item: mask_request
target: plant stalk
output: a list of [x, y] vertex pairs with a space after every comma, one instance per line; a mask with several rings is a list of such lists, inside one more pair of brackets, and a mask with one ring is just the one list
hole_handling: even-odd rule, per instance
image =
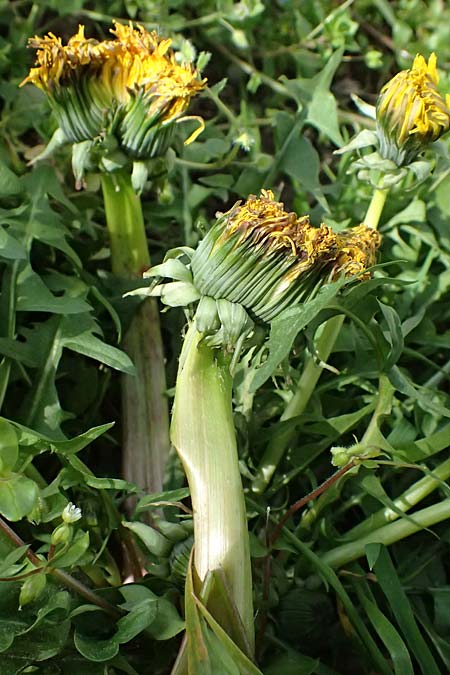
[[[35, 565], [37, 569], [41, 568], [45, 573], [49, 573], [62, 584], [76, 593], [92, 604], [96, 605], [102, 609], [115, 619], [119, 618], [124, 614], [123, 610], [112, 605], [78, 580], [62, 570], [53, 568], [49, 565], [44, 565], [44, 561], [40, 558], [29, 548], [24, 555]], [[16, 547], [24, 546], [25, 542], [12, 529], [4, 519], [0, 517], [0, 534]], [[13, 577], [12, 581], [16, 580]]]
[[392, 501], [396, 509], [386, 507], [379, 510], [347, 532], [346, 538], [353, 539], [364, 536], [368, 533], [385, 525], [399, 518], [401, 513], [406, 513], [413, 507], [419, 503], [432, 492], [441, 486], [442, 482], [446, 480], [450, 477], [450, 458], [449, 458], [434, 468], [430, 474], [425, 476], [405, 490], [401, 495]]
[[338, 568], [365, 555], [365, 547], [370, 543], [381, 543], [388, 546], [421, 530], [432, 526], [450, 517], [450, 498], [414, 513], [409, 520], [403, 518], [395, 522], [390, 523], [371, 532], [355, 541], [344, 544], [330, 550], [320, 558], [323, 562], [334, 568]]
[[[229, 369], [228, 358], [219, 350], [214, 350], [201, 343], [201, 337], [193, 322], [186, 335], [180, 359], [171, 429], [171, 437], [183, 464], [191, 492], [195, 536], [194, 567], [201, 584], [210, 572], [221, 570], [229, 587], [231, 598], [239, 613], [252, 653], [254, 649], [254, 634], [251, 573], [248, 530], [244, 497], [239, 467], [235, 432], [232, 414], [232, 379]], [[214, 603], [214, 597], [208, 597], [208, 608], [222, 626], [226, 625], [227, 619], [219, 603]]]
[[373, 195], [364, 219], [363, 224], [374, 229], [377, 228], [387, 197], [389, 190], [388, 188], [380, 189], [382, 188], [376, 188]]
[[[269, 484], [278, 465], [296, 434], [295, 427], [289, 427], [281, 437], [275, 438], [269, 443], [260, 461], [252, 486], [252, 491], [257, 494], [262, 494]], [[308, 354], [303, 372], [298, 382], [295, 393], [281, 416], [279, 421], [286, 421], [302, 414], [308, 404], [323, 370], [323, 366], [317, 363], [313, 355]], [[336, 315], [326, 322], [317, 341], [317, 354], [321, 362], [326, 362], [332, 352], [345, 319], [344, 315]], [[363, 222], [366, 227], [377, 228], [388, 193], [388, 189], [376, 188], [373, 195]]]
[[[123, 474], [125, 479], [136, 484], [148, 492], [162, 492], [164, 469], [169, 450], [169, 427], [168, 404], [165, 396], [166, 384], [163, 349], [157, 304], [152, 297], [143, 302], [134, 316], [123, 340], [122, 346], [136, 367], [136, 376], [124, 375], [122, 381], [123, 443]], [[101, 175], [107, 225], [110, 239], [112, 272], [117, 276], [130, 279], [139, 278], [150, 265], [150, 260], [140, 199], [132, 187], [130, 176], [124, 173]]]

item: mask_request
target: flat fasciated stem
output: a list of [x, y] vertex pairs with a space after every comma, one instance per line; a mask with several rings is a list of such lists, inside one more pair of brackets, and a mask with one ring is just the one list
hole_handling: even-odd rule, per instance
[[[163, 477], [170, 446], [169, 437], [169, 421], [163, 348], [157, 303], [153, 298], [148, 298], [139, 307], [124, 337], [122, 346], [135, 365], [136, 374], [122, 376], [123, 444], [122, 462], [124, 478], [149, 492], [161, 492], [163, 488]], [[130, 176], [124, 173], [101, 175], [107, 225], [110, 239], [112, 272], [116, 275], [126, 279], [141, 278], [143, 273], [150, 265], [150, 260], [140, 198], [133, 189]]]
[[[180, 360], [171, 430], [171, 439], [177, 450], [185, 470], [191, 493], [194, 522], [194, 567], [200, 583], [204, 582], [208, 574], [220, 569], [228, 586], [231, 598], [240, 616], [250, 648], [254, 650], [254, 634], [251, 573], [248, 530], [244, 497], [239, 467], [235, 430], [232, 415], [232, 378], [230, 374], [228, 360], [220, 350], [213, 350], [202, 342], [193, 322], [186, 335]], [[211, 596], [208, 600], [208, 609], [222, 626], [226, 626], [227, 616], [221, 616], [221, 606]]]

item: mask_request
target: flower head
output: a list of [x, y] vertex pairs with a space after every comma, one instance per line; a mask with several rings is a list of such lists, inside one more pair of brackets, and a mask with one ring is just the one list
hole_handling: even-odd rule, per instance
[[312, 227], [308, 216], [298, 217], [295, 213], [285, 211], [283, 204], [276, 201], [271, 190], [262, 190], [260, 197], [251, 195], [244, 204], [238, 203], [229, 211], [221, 216], [194, 253], [191, 264], [194, 285], [200, 294], [241, 304], [256, 319], [268, 323], [288, 306], [304, 301], [317, 291], [322, 282], [331, 281], [341, 275], [350, 276], [363, 273], [375, 262], [375, 252], [381, 239], [378, 233], [362, 225], [352, 230], [336, 233], [328, 226]]
[[380, 145], [380, 152], [383, 157], [401, 165], [411, 162], [415, 157], [427, 144], [436, 140], [450, 128], [450, 96], [442, 97], [437, 88], [439, 77], [436, 66], [436, 55], [432, 53], [427, 63], [423, 56], [418, 54], [415, 58], [411, 69], [400, 72], [382, 88], [377, 103], [377, 129]]
[[[115, 24], [111, 32], [115, 38], [101, 42], [85, 37], [83, 25], [65, 46], [61, 39], [50, 33], [44, 38], [34, 37], [29, 44], [38, 51], [36, 65], [22, 83], [33, 83], [47, 95], [57, 117], [60, 127], [69, 142], [80, 142], [90, 140], [101, 143], [114, 137], [120, 148], [134, 159], [155, 157], [165, 152], [170, 141], [174, 123], [182, 121], [191, 98], [205, 86], [205, 80], [200, 80], [193, 64], [181, 65], [177, 63], [174, 52], [170, 48], [171, 40], [162, 38], [155, 32], [148, 33], [142, 26]], [[203, 121], [198, 117], [201, 126], [184, 142], [191, 142], [203, 128]]]
[[76, 522], [81, 519], [82, 515], [81, 509], [70, 502], [68, 502], [64, 509], [62, 513], [62, 518], [65, 524], [72, 524]]
[[[253, 330], [254, 323], [270, 323], [286, 309], [311, 300], [325, 283], [357, 276], [362, 280], [369, 276], [368, 268], [375, 263], [376, 252], [381, 240], [378, 232], [363, 225], [336, 233], [329, 226], [322, 224], [318, 229], [310, 224], [309, 217], [286, 211], [283, 204], [276, 201], [272, 190], [262, 190], [259, 197], [252, 195], [243, 203], [238, 202], [228, 212], [221, 214], [195, 251], [185, 247], [169, 251], [164, 262], [148, 270], [144, 275], [159, 280], [150, 287], [133, 290], [130, 294], [160, 296], [163, 303], [172, 306], [185, 306], [198, 302], [195, 317], [197, 328], [210, 346], [233, 348]], [[175, 281], [164, 283], [165, 277]]]

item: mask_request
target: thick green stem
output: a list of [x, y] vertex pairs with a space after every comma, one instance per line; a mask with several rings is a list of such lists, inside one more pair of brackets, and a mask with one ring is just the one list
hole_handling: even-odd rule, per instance
[[[252, 484], [252, 491], [258, 494], [263, 493], [267, 487], [283, 456], [295, 436], [295, 427], [291, 427], [282, 434], [270, 442], [265, 451], [258, 467], [255, 478]], [[302, 414], [306, 407], [314, 391], [323, 370], [322, 366], [317, 363], [313, 355], [308, 355], [304, 370], [300, 378], [295, 392], [282, 415], [279, 421], [286, 421]], [[345, 318], [343, 315], [337, 315], [327, 321], [317, 341], [317, 351], [320, 361], [325, 362], [332, 352]], [[388, 193], [388, 189], [382, 189], [376, 188], [363, 223], [368, 227], [377, 228]]]
[[[219, 350], [213, 350], [200, 342], [201, 336], [192, 323], [186, 336], [180, 360], [171, 430], [171, 437], [185, 469], [191, 493], [194, 521], [195, 543], [194, 566], [201, 583], [211, 571], [222, 570], [231, 593], [231, 597], [240, 615], [250, 646], [254, 648], [254, 635], [251, 574], [248, 531], [244, 497], [239, 467], [235, 432], [232, 414], [232, 381], [227, 360]], [[226, 617], [220, 616], [220, 608], [211, 597], [207, 604], [218, 622], [226, 625]]]
[[147, 242], [140, 198], [135, 192], [132, 186], [130, 177], [124, 173], [110, 174], [102, 173], [101, 177], [107, 223], [110, 242], [112, 270], [115, 275], [126, 278], [141, 277], [143, 272], [150, 264], [150, 257]]
[[[123, 430], [123, 469], [124, 477], [149, 492], [158, 492], [162, 491], [164, 470], [169, 448], [169, 424], [164, 359], [158, 308], [154, 299], [149, 298], [139, 307], [123, 340], [123, 347], [136, 366], [136, 376], [124, 375], [122, 385]], [[140, 278], [144, 270], [150, 266], [150, 260], [140, 199], [135, 193], [129, 176], [124, 173], [112, 174], [102, 174], [102, 184], [111, 251], [112, 273], [125, 278]]]
[[395, 522], [386, 525], [353, 542], [341, 545], [325, 553], [321, 558], [322, 561], [334, 568], [338, 568], [365, 555], [365, 548], [368, 543], [381, 543], [387, 546], [411, 535], [421, 530], [432, 526], [450, 517], [450, 498], [414, 513], [409, 520], [403, 518]]

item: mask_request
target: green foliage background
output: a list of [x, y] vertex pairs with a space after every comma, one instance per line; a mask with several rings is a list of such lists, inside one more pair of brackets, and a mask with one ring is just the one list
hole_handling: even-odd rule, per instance
[[[168, 162], [142, 196], [153, 262], [159, 262], [167, 249], [182, 244], [195, 245], [217, 212], [263, 188], [274, 188], [288, 207], [339, 228], [362, 221], [374, 188], [350, 170], [352, 157], [332, 154], [356, 132], [372, 124], [351, 101], [354, 94], [372, 105], [381, 86], [398, 70], [409, 66], [416, 52], [438, 54], [442, 91], [450, 91], [449, 6], [441, 1], [397, 0], [234, 2], [228, 0], [75, 2], [4, 0], [0, 3], [0, 68], [2, 111], [0, 125], [0, 356], [1, 448], [0, 513], [39, 556], [48, 553], [51, 534], [68, 499], [84, 511], [71, 544], [52, 565], [125, 611], [119, 622], [68, 588], [67, 579], [50, 577], [40, 595], [19, 610], [20, 581], [0, 582], [0, 672], [4, 675], [26, 672], [43, 674], [168, 673], [179, 647], [184, 567], [192, 540], [188, 518], [178, 524], [178, 507], [167, 507], [159, 532], [138, 528], [139, 517], [159, 499], [140, 494], [135, 520], [124, 528], [120, 510], [127, 495], [137, 490], [120, 479], [120, 372], [132, 373], [134, 367], [119, 345], [136, 304], [121, 297], [125, 289], [110, 273], [107, 233], [98, 181], [90, 176], [85, 191], [75, 191], [67, 148], [30, 169], [28, 162], [49, 139], [56, 126], [43, 95], [31, 86], [18, 88], [34, 59], [26, 38], [50, 31], [67, 39], [84, 22], [88, 36], [106, 37], [112, 18], [137, 21], [173, 37], [175, 47], [187, 55], [208, 51], [208, 89], [192, 106], [206, 121], [206, 131], [188, 148], [177, 138]], [[430, 157], [434, 171], [417, 189], [409, 190], [407, 182], [391, 193], [382, 220], [381, 263], [373, 281], [349, 289], [332, 307], [320, 311], [306, 329], [281, 345], [291, 356], [274, 363], [256, 394], [250, 389], [255, 363], [243, 361], [236, 377], [235, 412], [252, 537], [259, 666], [265, 674], [442, 673], [450, 670], [449, 550], [447, 449], [450, 444], [449, 354], [450, 206], [449, 140], [444, 137]], [[327, 490], [314, 504], [289, 520], [272, 556], [269, 575], [266, 552], [269, 517], [277, 518], [332, 473], [329, 447], [349, 445], [362, 438], [371, 419], [377, 430], [376, 443], [392, 464], [366, 463]], [[442, 509], [440, 521], [389, 545], [364, 540], [375, 528], [370, 518], [437, 466], [444, 467], [430, 494], [423, 494], [417, 508]], [[349, 317], [304, 415], [286, 422], [278, 421], [302, 371], [306, 348], [312, 348], [317, 325], [343, 309]], [[259, 497], [249, 492], [253, 475], [268, 442], [278, 443], [294, 427], [294, 436], [268, 490]], [[170, 389], [174, 386], [184, 315], [173, 311], [162, 316]], [[0, 539], [0, 574], [8, 577], [28, 570], [21, 550]], [[139, 540], [146, 577], [135, 584], [122, 586], [133, 536]], [[163, 500], [177, 503], [187, 496], [178, 462], [172, 459]], [[359, 554], [330, 567], [337, 548], [348, 542]], [[415, 527], [414, 511], [398, 520], [402, 528]]]

